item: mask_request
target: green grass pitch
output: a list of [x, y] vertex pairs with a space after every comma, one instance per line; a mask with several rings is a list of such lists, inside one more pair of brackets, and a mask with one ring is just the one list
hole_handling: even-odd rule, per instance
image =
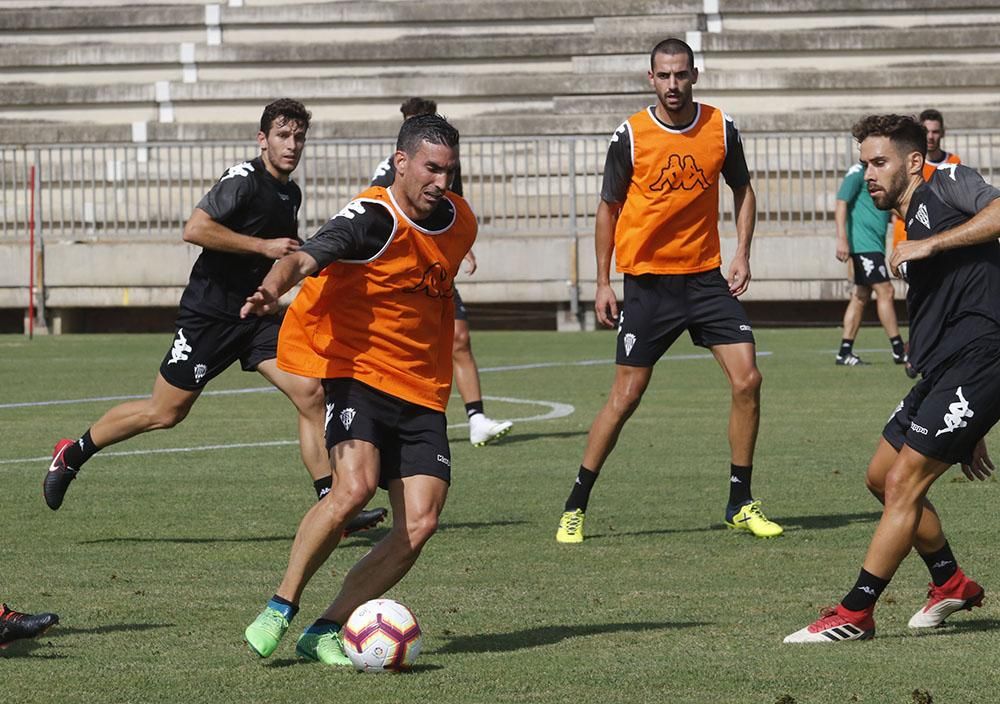
[[[989, 597], [1000, 581], [996, 534], [997, 482], [970, 483], [954, 468], [931, 490], [961, 565], [988, 589], [985, 608], [959, 614], [933, 633], [911, 633], [905, 623], [925, 599], [927, 572], [915, 555], [906, 561], [876, 611], [878, 634], [874, 642], [812, 647], [780, 643], [852, 585], [880, 510], [863, 486], [863, 471], [884, 422], [910, 386], [879, 330], [865, 329], [858, 344], [873, 366], [847, 369], [832, 364], [840, 333], [833, 329], [757, 331], [765, 391], [753, 489], [770, 517], [786, 526], [784, 537], [766, 542], [722, 529], [726, 493], [728, 388], [716, 363], [684, 340], [657, 366], [650, 389], [594, 489], [583, 546], [559, 546], [553, 536], [594, 415], [604, 400], [612, 377], [612, 333], [475, 333], [474, 344], [485, 392], [490, 415], [521, 420], [501, 445], [471, 448], [457, 398], [450, 411], [454, 480], [440, 529], [409, 576], [388, 594], [411, 607], [425, 629], [424, 651], [413, 674], [380, 676], [332, 669], [295, 659], [294, 637], [332, 598], [344, 573], [382, 532], [347, 539], [310, 584], [289, 637], [269, 661], [250, 655], [241, 635], [280, 580], [294, 530], [315, 495], [297, 454], [294, 409], [278, 392], [204, 396], [179, 427], [131, 439], [93, 458], [72, 487], [63, 508], [54, 514], [43, 505], [40, 484], [55, 440], [79, 434], [115, 401], [85, 399], [147, 393], [170, 336], [0, 337], [0, 597], [20, 609], [58, 611], [62, 623], [37, 641], [16, 644], [0, 656], [0, 693], [8, 702], [372, 702], [497, 703], [600, 702], [753, 703], [916, 702], [993, 702], [1000, 690], [1000, 613]], [[260, 376], [232, 369], [209, 386], [214, 391], [266, 386]], [[81, 400], [68, 404], [12, 406], [54, 400]]]

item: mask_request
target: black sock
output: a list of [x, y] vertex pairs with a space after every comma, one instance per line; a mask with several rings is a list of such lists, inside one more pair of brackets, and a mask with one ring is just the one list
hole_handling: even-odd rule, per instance
[[751, 486], [752, 465], [746, 466], [742, 466], [731, 464], [729, 503], [732, 506], [740, 506], [752, 501]]
[[579, 509], [586, 512], [590, 494], [598, 475], [597, 473], [590, 470], [581, 465], [578, 474], [571, 492], [565, 504], [564, 511], [573, 511]]
[[317, 500], [321, 500], [325, 495], [329, 493], [332, 487], [332, 475], [330, 475], [313, 481], [313, 485], [317, 495]]
[[904, 344], [901, 336], [897, 334], [897, 336], [890, 338], [890, 342], [892, 350], [893, 355], [899, 357], [903, 356], [905, 351]]
[[853, 348], [854, 340], [843, 339], [842, 340], [839, 352], [839, 356], [844, 357], [851, 355], [853, 352]]
[[79, 440], [65, 450], [63, 457], [68, 467], [79, 470], [99, 449], [93, 442], [91, 437], [90, 428], [79, 439]]
[[844, 598], [841, 603], [845, 608], [854, 611], [861, 611], [872, 607], [890, 582], [874, 575], [862, 568], [856, 583], [852, 589]]
[[480, 400], [471, 402], [465, 404], [466, 411], [469, 418], [476, 414], [484, 414], [484, 404], [481, 398]]
[[943, 547], [933, 553], [927, 554], [919, 553], [927, 566], [933, 582], [936, 586], [940, 586], [944, 584], [957, 572], [958, 568], [957, 562], [951, 550], [949, 543], [946, 541]]

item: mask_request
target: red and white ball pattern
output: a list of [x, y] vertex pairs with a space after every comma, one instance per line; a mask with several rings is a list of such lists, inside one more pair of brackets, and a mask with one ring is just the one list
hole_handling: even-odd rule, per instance
[[342, 636], [345, 652], [358, 671], [367, 672], [396, 671], [410, 669], [421, 650], [421, 630], [416, 618], [406, 606], [389, 599], [376, 599], [364, 603], [354, 611], [342, 629]]

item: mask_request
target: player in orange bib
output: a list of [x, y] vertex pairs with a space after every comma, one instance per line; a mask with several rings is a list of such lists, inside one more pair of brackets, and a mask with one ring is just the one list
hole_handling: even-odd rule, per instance
[[[616, 375], [608, 400], [591, 425], [583, 460], [555, 536], [560, 543], [583, 542], [583, 523], [590, 492], [626, 421], [636, 410], [651, 378], [654, 364], [686, 329], [694, 343], [710, 349], [730, 382], [733, 393], [728, 432], [731, 450], [730, 495], [724, 518], [728, 526], [763, 538], [781, 535], [781, 527], [765, 517], [750, 490], [753, 457], [758, 428], [761, 376], [755, 362], [755, 344], [751, 325], [737, 297], [746, 291], [750, 280], [749, 254], [755, 222], [755, 199], [739, 136], [732, 119], [715, 107], [694, 102], [691, 93], [699, 75], [690, 46], [675, 37], [661, 42], [651, 51], [650, 81], [659, 102], [625, 120], [611, 138], [596, 221], [597, 284], [594, 303], [599, 323], [618, 326]], [[719, 177], [724, 176], [734, 195], [738, 244], [726, 278], [722, 274], [718, 225]], [[620, 309], [609, 279], [612, 252], [619, 272], [624, 274], [624, 301]]]
[[[950, 164], [960, 164], [962, 159], [956, 154], [947, 152], [942, 149], [941, 143], [945, 135], [945, 127], [942, 113], [935, 109], [926, 109], [920, 113], [918, 120], [927, 131], [927, 153], [923, 168], [923, 176], [925, 181], [929, 181], [937, 169], [943, 165]], [[906, 238], [906, 229], [902, 220], [894, 217], [893, 222], [893, 248]]]
[[347, 205], [296, 252], [278, 262], [243, 308], [243, 315], [264, 315], [276, 307], [279, 296], [304, 279], [303, 286], [286, 314], [279, 337], [278, 366], [288, 372], [323, 380], [326, 397], [326, 436], [334, 479], [333, 490], [304, 516], [296, 535], [285, 575], [275, 595], [245, 633], [247, 643], [260, 657], [270, 656], [287, 629], [306, 584], [338, 544], [345, 524], [365, 506], [378, 487], [387, 488], [395, 521], [389, 533], [349, 571], [335, 601], [299, 638], [296, 650], [300, 656], [332, 665], [349, 665], [340, 640], [339, 629], [357, 606], [386, 592], [408, 572], [435, 529], [449, 489], [451, 463], [444, 412], [451, 389], [454, 322], [454, 278], [477, 233], [477, 220], [465, 200], [448, 190], [458, 166], [458, 132], [440, 115], [421, 115], [405, 121], [400, 131], [394, 157], [397, 176], [391, 187], [370, 187]]

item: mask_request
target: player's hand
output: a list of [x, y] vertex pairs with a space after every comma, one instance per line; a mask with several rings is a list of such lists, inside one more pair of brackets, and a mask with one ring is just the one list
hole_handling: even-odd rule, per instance
[[470, 249], [463, 260], [466, 265], [465, 272], [468, 276], [474, 274], [477, 269], [477, 261], [475, 255]]
[[972, 459], [970, 464], [962, 464], [961, 467], [964, 474], [970, 480], [978, 480], [983, 481], [990, 477], [995, 468], [989, 455], [984, 439], [980, 439], [972, 451]]
[[931, 238], [924, 240], [905, 240], [897, 243], [891, 255], [889, 262], [892, 273], [895, 277], [900, 277], [900, 266], [906, 262], [925, 259], [936, 254], [935, 244]]
[[598, 284], [595, 294], [595, 310], [598, 322], [605, 327], [616, 327], [619, 314], [619, 309], [615, 293], [610, 284]]
[[246, 299], [246, 301], [240, 310], [240, 318], [244, 319], [252, 315], [262, 316], [273, 313], [278, 309], [278, 297], [262, 287], [258, 287], [257, 291]]
[[727, 278], [731, 295], [737, 297], [745, 293], [748, 288], [751, 278], [750, 266], [748, 258], [737, 256], [731, 264], [729, 274]]
[[297, 239], [291, 238], [262, 239], [261, 254], [265, 257], [276, 260], [299, 249], [300, 243]]
[[838, 241], [836, 249], [836, 257], [838, 261], [843, 262], [847, 262], [849, 258], [849, 248], [846, 242]]

